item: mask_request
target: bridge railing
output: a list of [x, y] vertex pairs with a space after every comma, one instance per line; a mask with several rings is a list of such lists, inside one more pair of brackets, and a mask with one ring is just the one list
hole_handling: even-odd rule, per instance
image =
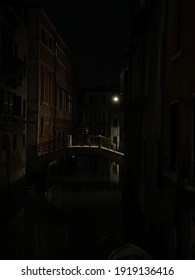
[[[79, 136], [77, 139], [76, 143], [74, 143], [74, 145], [85, 146], [96, 146], [100, 148], [102, 148], [101, 147], [110, 149], [121, 152], [124, 152], [124, 144], [120, 142], [120, 143], [111, 141], [111, 139], [100, 135], [88, 135], [87, 137]], [[56, 140], [57, 141], [48, 141], [40, 143], [37, 145], [33, 145], [27, 148], [27, 152], [28, 158], [45, 154], [56, 151], [63, 148], [67, 147], [67, 143], [66, 143], [62, 141], [60, 142]]]
[[124, 143], [118, 142], [113, 142], [110, 138], [100, 135], [90, 135], [84, 136], [82, 135], [77, 138], [77, 144], [75, 145], [83, 146], [87, 145], [88, 146], [97, 146], [100, 148], [102, 147], [118, 151], [123, 152], [124, 152]]
[[123, 143], [118, 141], [119, 142], [114, 142], [110, 139], [112, 138], [108, 138], [100, 135], [98, 136], [99, 138], [99, 146], [102, 147], [110, 149], [117, 151], [123, 152], [124, 150], [124, 145]]
[[76, 143], [74, 143], [74, 145], [83, 146], [87, 145], [88, 146], [98, 146], [99, 144], [99, 140], [97, 136], [91, 135], [79, 135], [77, 138]]

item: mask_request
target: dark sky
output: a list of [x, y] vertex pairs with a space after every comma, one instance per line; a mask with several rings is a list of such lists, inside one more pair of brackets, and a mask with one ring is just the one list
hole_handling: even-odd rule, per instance
[[67, 1], [59, 0], [52, 1], [40, 0], [28, 1], [42, 6], [58, 30], [65, 42], [72, 52], [79, 69], [79, 82], [81, 87], [88, 87], [97, 85], [103, 82], [112, 83], [118, 81], [123, 59], [127, 50], [128, 34], [128, 0], [93, 0], [89, 1], [83, 0], [71, 0]]

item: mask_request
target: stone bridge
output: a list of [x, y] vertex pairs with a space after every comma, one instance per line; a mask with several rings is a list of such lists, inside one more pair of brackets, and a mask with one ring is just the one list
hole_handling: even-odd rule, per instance
[[33, 153], [31, 148], [31, 153], [29, 153], [27, 163], [27, 173], [40, 173], [48, 169], [49, 164], [55, 164], [60, 160], [65, 158], [65, 156], [72, 155], [99, 155], [106, 158], [116, 162], [117, 163], [122, 166], [124, 165], [124, 153], [117, 149], [113, 149], [113, 145], [109, 142], [107, 138], [100, 136], [93, 138], [93, 142], [91, 137], [90, 142], [82, 144], [63, 147], [55, 148], [55, 150], [52, 150], [51, 146], [47, 143], [38, 147], [37, 146]]

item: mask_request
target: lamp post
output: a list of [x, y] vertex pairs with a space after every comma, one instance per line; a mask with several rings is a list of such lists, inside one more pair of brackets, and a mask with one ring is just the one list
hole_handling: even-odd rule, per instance
[[120, 137], [120, 118], [119, 105], [120, 99], [118, 94], [112, 96], [111, 105], [112, 103], [111, 110], [111, 142], [113, 142], [113, 145], [116, 150], [118, 149]]

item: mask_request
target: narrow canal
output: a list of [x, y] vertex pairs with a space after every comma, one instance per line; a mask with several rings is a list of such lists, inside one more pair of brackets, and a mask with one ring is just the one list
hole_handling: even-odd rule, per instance
[[109, 160], [99, 157], [71, 156], [62, 164], [57, 167], [51, 167], [47, 177], [42, 182], [40, 186], [34, 185], [26, 186], [8, 197], [1, 202], [1, 221], [2, 226], [0, 236], [2, 249], [0, 253], [1, 259], [104, 259], [108, 258], [111, 252], [123, 243], [123, 202], [121, 172], [119, 165]]

